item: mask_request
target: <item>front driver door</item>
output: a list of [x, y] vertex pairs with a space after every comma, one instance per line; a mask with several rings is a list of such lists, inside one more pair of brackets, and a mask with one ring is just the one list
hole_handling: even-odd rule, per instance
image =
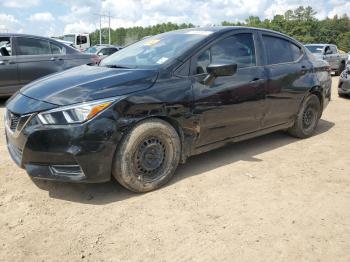
[[[262, 117], [264, 102], [264, 87], [267, 80], [265, 76], [264, 69], [260, 64], [260, 60], [255, 47], [255, 34], [251, 33], [237, 33], [218, 41], [202, 51], [192, 59], [194, 105], [194, 114], [199, 118], [200, 130], [200, 134], [197, 145], [198, 147], [232, 138], [241, 135], [256, 131], [260, 128], [260, 121]], [[216, 78], [211, 85], [204, 85], [201, 81], [207, 75], [206, 70], [208, 64], [235, 63], [239, 66], [236, 74], [232, 76], [220, 77]]]

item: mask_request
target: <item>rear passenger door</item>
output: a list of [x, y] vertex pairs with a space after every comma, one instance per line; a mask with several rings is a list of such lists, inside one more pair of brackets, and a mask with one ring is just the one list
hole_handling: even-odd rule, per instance
[[16, 40], [17, 62], [18, 64], [19, 80], [22, 85], [24, 85], [34, 80], [52, 73], [57, 72], [62, 70], [62, 61], [58, 61], [52, 53], [50, 45], [50, 41], [43, 39], [31, 37], [17, 37]]
[[13, 52], [12, 37], [0, 37], [0, 96], [5, 96], [10, 95], [18, 90], [19, 86], [16, 57]]
[[291, 121], [297, 112], [301, 100], [304, 94], [305, 86], [309, 85], [312, 70], [312, 66], [304, 54], [304, 49], [296, 43], [290, 39], [282, 36], [266, 33], [261, 33], [261, 38], [265, 48], [265, 66], [268, 77], [268, 83], [266, 86], [266, 100], [262, 122], [263, 127], [266, 128], [287, 123]]

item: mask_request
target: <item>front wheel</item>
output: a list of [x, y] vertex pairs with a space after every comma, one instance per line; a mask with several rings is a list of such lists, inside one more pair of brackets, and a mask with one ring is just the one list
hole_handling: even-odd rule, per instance
[[315, 94], [310, 94], [305, 100], [302, 104], [300, 108], [294, 124], [288, 131], [289, 134], [295, 137], [300, 138], [307, 138], [313, 135], [318, 123], [321, 116], [321, 106], [319, 98]]
[[171, 125], [164, 121], [159, 119], [149, 119], [141, 122], [134, 127], [123, 139], [117, 150], [114, 161], [113, 174], [116, 179], [121, 185], [130, 190], [138, 193], [151, 191], [160, 187], [169, 181], [173, 175], [176, 168], [179, 162], [181, 146], [179, 136], [175, 129]]

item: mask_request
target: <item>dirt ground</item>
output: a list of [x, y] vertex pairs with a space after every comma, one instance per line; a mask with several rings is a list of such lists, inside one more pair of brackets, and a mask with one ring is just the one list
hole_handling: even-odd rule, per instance
[[0, 261], [223, 261], [350, 261], [350, 138], [350, 99], [338, 98], [336, 91], [338, 78], [333, 77], [333, 100], [325, 112], [314, 137], [304, 140], [292, 138], [280, 132], [236, 144], [191, 158], [177, 170], [176, 175], [170, 184], [157, 191], [141, 195], [130, 193], [114, 182], [102, 184], [70, 184], [32, 180], [10, 160], [5, 143], [3, 122], [4, 100], [0, 102]]

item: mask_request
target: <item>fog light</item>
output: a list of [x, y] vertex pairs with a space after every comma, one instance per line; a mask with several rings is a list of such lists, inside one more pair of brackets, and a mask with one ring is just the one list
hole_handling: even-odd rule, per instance
[[78, 165], [53, 165], [49, 167], [51, 168], [50, 169], [53, 174], [59, 176], [72, 176], [77, 177], [84, 176], [84, 174], [80, 166]]

